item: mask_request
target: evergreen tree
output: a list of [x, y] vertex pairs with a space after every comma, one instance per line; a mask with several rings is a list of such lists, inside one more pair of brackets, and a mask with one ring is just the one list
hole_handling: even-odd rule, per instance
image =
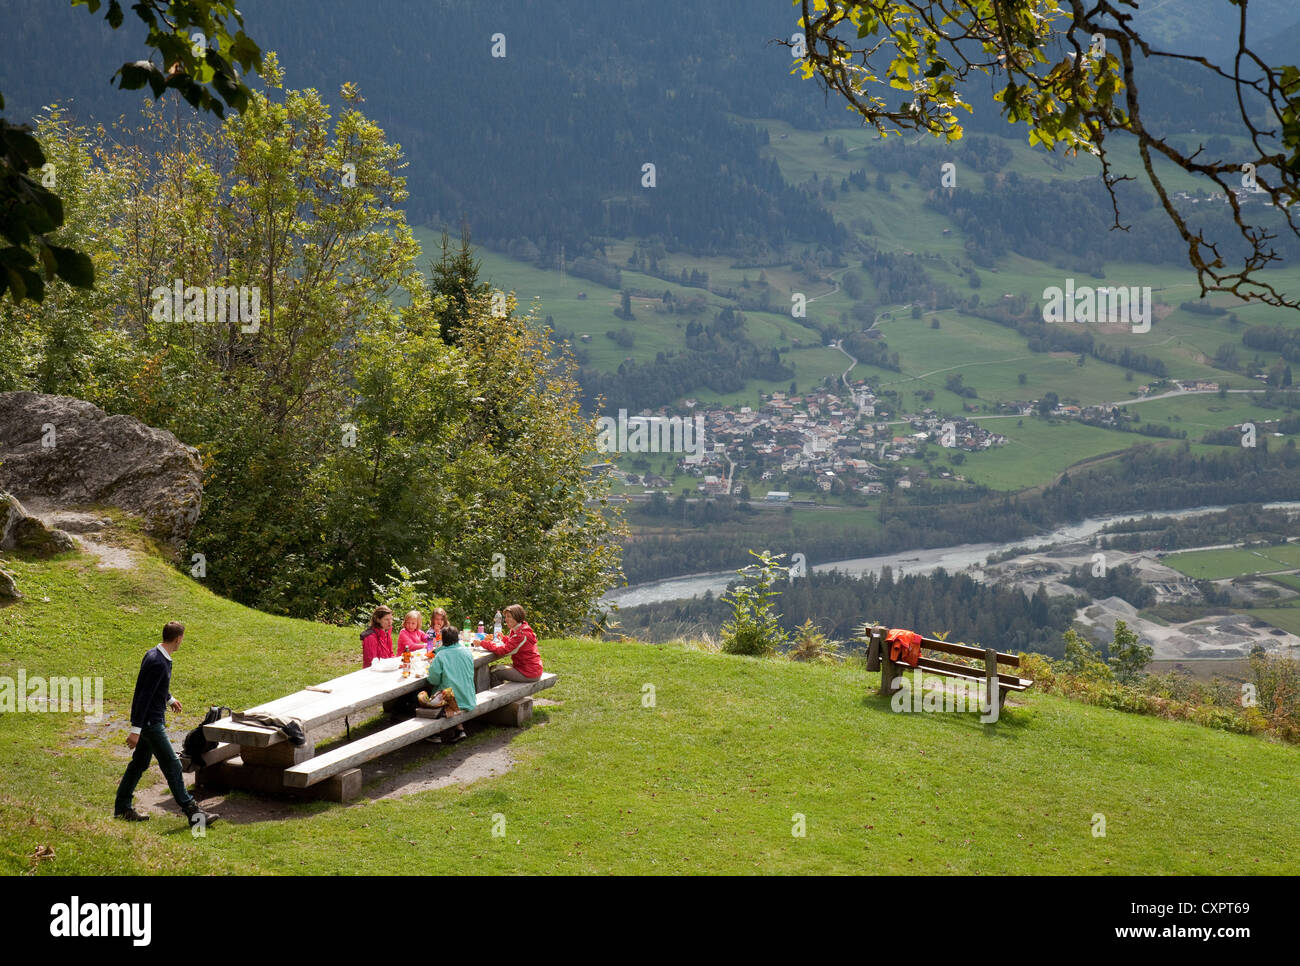
[[439, 261], [431, 264], [431, 296], [445, 296], [447, 301], [441, 309], [435, 306], [433, 314], [439, 326], [443, 341], [451, 346], [458, 342], [458, 332], [470, 311], [469, 304], [471, 299], [484, 297], [490, 292], [490, 286], [479, 278], [481, 263], [473, 254], [468, 223], [462, 222], [460, 244], [453, 248], [446, 230], [441, 235]]
[[1142, 644], [1138, 635], [1128, 627], [1125, 621], [1117, 620], [1114, 629], [1114, 639], [1110, 645], [1108, 662], [1118, 680], [1122, 683], [1131, 684], [1140, 678], [1146, 665], [1152, 659], [1153, 647]]

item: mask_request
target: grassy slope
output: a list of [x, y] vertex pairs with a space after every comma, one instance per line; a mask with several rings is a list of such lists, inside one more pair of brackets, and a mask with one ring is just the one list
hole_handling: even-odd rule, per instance
[[[172, 721], [176, 737], [208, 701], [246, 706], [347, 669], [356, 656], [352, 632], [267, 616], [217, 598], [153, 559], [133, 573], [99, 572], [83, 557], [42, 564], [12, 562], [28, 600], [0, 612], [1, 672], [103, 674], [114, 729], [86, 741], [79, 716], [6, 714], [0, 724], [0, 869], [24, 872], [37, 845], [52, 846], [58, 858], [39, 864], [40, 873], [184, 872], [394, 873], [443, 872], [695, 872], [1140, 873], [1285, 872], [1300, 841], [1300, 803], [1291, 792], [1300, 749], [1177, 723], [1111, 712], [1034, 694], [994, 727], [966, 715], [894, 715], [872, 693], [877, 677], [853, 668], [808, 667], [643, 645], [551, 640], [542, 644], [548, 667], [561, 675], [554, 699], [510, 745], [519, 763], [505, 776], [389, 801], [295, 806], [295, 819], [217, 826], [203, 839], [191, 839], [178, 816], [160, 817], [140, 828], [108, 819], [112, 793], [123, 766], [122, 723], [138, 658], [166, 617], [186, 619], [190, 633], [177, 659], [176, 688], [188, 711]], [[1106, 815], [1106, 837], [1090, 834], [1094, 813]], [[807, 837], [790, 835], [796, 812], [806, 817]], [[505, 838], [491, 836], [492, 815], [507, 819]], [[656, 687], [656, 707], [641, 706], [646, 683]]]

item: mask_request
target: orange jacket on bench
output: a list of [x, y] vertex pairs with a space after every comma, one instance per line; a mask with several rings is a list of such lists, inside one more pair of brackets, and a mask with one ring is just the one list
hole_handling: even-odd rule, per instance
[[922, 636], [914, 631], [902, 629], [890, 629], [885, 636], [885, 643], [888, 647], [888, 653], [890, 661], [904, 663], [912, 667], [917, 667], [920, 660]]

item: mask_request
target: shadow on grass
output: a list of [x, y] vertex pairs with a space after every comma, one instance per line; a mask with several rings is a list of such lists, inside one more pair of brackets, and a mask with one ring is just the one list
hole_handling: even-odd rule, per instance
[[981, 722], [981, 712], [977, 710], [914, 710], [910, 699], [907, 705], [907, 710], [895, 711], [891, 699], [879, 694], [878, 689], [874, 689], [861, 698], [861, 706], [885, 714], [903, 718], [911, 717], [933, 719], [949, 729], [970, 732], [980, 732], [987, 738], [1014, 739], [1029, 726], [1036, 715], [1031, 709], [1022, 705], [1006, 706], [1000, 709], [997, 721]]
[[[548, 709], [535, 707], [533, 719], [521, 728], [503, 727], [473, 719], [464, 723], [468, 737], [457, 742], [436, 744], [421, 740], [360, 765], [363, 773], [363, 791], [356, 801], [344, 803], [301, 797], [291, 792], [266, 793], [215, 787], [196, 788], [193, 793], [204, 809], [220, 814], [221, 822], [236, 825], [307, 818], [331, 810], [375, 800], [398, 798], [453, 785], [464, 785], [505, 774], [515, 764], [508, 747], [518, 735], [532, 727], [544, 726], [550, 719]], [[146, 804], [183, 820], [182, 814], [163, 784], [150, 790]], [[382, 729], [409, 716], [380, 714], [351, 729], [353, 740]], [[339, 735], [318, 745], [318, 751], [348, 741], [341, 723]], [[189, 828], [183, 825], [164, 834], [189, 834]], [[220, 824], [207, 834], [219, 834]]]

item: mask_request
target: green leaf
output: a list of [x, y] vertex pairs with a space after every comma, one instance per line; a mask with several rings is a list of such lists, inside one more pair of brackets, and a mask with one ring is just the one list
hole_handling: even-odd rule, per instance
[[951, 66], [942, 58], [937, 58], [932, 60], [928, 69], [925, 74], [925, 78], [934, 78], [947, 71], [951, 70]]
[[16, 159], [20, 170], [27, 170], [44, 166], [46, 158], [38, 142], [26, 125], [16, 127], [5, 125], [0, 131], [0, 137], [5, 145], [6, 153]]
[[[156, 79], [162, 81], [162, 74], [155, 65], [146, 60], [123, 64], [116, 74], [120, 79], [119, 89], [135, 90], [143, 87], [146, 83], [153, 87]], [[155, 88], [154, 93], [159, 96], [162, 90]]]
[[70, 284], [82, 288], [94, 288], [94, 268], [92, 260], [84, 253], [68, 247], [48, 246], [48, 250], [52, 252], [57, 265], [57, 272], [59, 277]]

